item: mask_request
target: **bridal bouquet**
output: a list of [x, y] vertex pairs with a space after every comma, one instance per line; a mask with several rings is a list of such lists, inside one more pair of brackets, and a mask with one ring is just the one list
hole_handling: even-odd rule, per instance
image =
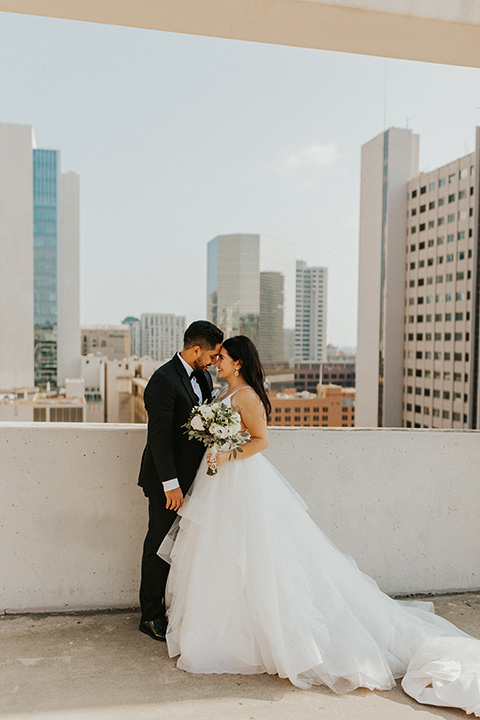
[[[234, 458], [243, 451], [240, 446], [251, 440], [248, 431], [241, 432], [241, 422], [238, 412], [219, 401], [214, 400], [210, 403], [196, 406], [192, 410], [188, 420], [184, 426], [187, 430], [189, 439], [194, 439], [200, 441], [209, 449], [220, 450], [232, 450]], [[214, 475], [218, 472], [215, 464], [207, 470], [207, 475]]]

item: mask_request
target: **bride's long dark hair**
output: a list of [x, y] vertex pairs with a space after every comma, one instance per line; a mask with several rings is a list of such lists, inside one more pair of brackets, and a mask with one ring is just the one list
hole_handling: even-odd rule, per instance
[[222, 346], [224, 347], [231, 358], [236, 362], [240, 362], [241, 366], [241, 375], [245, 382], [252, 387], [259, 397], [265, 408], [266, 416], [268, 422], [271, 411], [271, 405], [266, 390], [266, 380], [265, 371], [263, 367], [256, 347], [252, 340], [246, 336], [238, 335], [225, 339]]

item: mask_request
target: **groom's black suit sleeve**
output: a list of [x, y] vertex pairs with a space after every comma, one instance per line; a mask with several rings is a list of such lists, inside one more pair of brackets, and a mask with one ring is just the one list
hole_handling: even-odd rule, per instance
[[[146, 496], [163, 494], [163, 482], [177, 478], [183, 493], [187, 492], [192, 483], [205, 450], [204, 446], [197, 441], [189, 439], [184, 427], [192, 408], [198, 401], [184, 367], [178, 357], [174, 357], [154, 373], [145, 389], [144, 400], [148, 416], [147, 441], [142, 459], [138, 484], [143, 487]], [[210, 375], [205, 371], [204, 380], [204, 400], [211, 395], [212, 383]]]
[[149, 384], [144, 397], [145, 405], [148, 415], [147, 445], [150, 447], [153, 458], [158, 481], [162, 483], [178, 476], [173, 453], [174, 444], [173, 439], [173, 429], [175, 410], [175, 394], [173, 386], [166, 376], [161, 374], [156, 374], [154, 382]]

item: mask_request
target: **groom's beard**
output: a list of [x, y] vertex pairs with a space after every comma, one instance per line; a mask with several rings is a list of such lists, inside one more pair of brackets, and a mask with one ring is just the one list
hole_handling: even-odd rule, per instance
[[206, 365], [201, 364], [201, 362], [197, 360], [194, 360], [193, 364], [194, 370], [200, 372], [204, 372], [205, 370], [209, 365], [210, 364]]

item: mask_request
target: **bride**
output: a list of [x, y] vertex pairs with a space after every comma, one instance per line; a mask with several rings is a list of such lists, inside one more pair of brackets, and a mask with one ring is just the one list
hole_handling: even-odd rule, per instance
[[[166, 593], [168, 626], [166, 638], [170, 657], [178, 656], [177, 667], [193, 673], [275, 673], [303, 689], [320, 683], [341, 694], [359, 687], [380, 690], [390, 690], [402, 676], [404, 690], [421, 702], [462, 708], [480, 717], [480, 643], [433, 613], [433, 603], [395, 601], [381, 592], [375, 582], [359, 570], [353, 560], [340, 552], [307, 515], [303, 500], [260, 452], [268, 446], [267, 419], [271, 408], [265, 389], [265, 375], [254, 343], [243, 335], [225, 339], [217, 360], [218, 376], [228, 383], [218, 398], [241, 414], [242, 430], [247, 430], [252, 438], [235, 457], [228, 450], [205, 456], [173, 528], [157, 552], [171, 564]], [[206, 473], [208, 467], [218, 467], [218, 474], [209, 477]]]

